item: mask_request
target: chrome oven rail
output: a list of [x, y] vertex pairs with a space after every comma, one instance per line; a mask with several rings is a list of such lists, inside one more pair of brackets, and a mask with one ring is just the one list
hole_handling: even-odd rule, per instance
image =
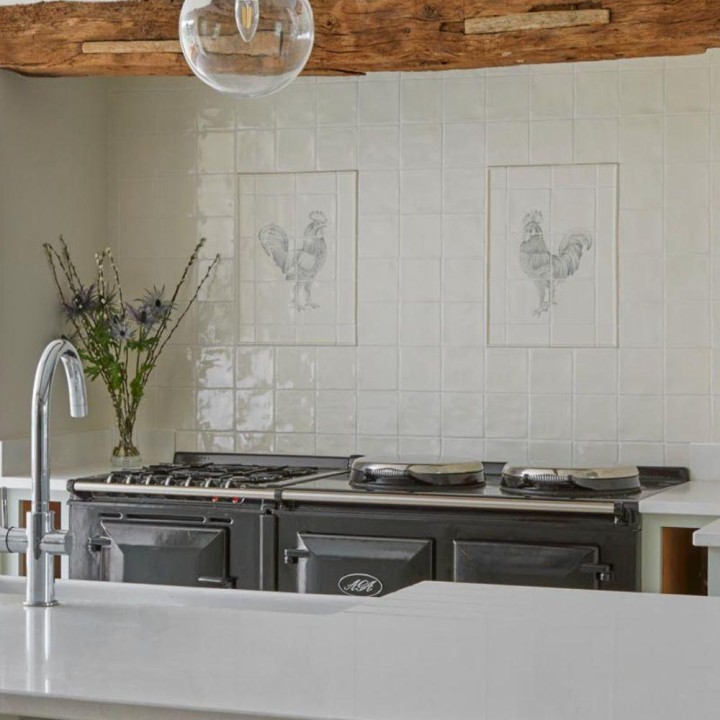
[[605, 514], [612, 515], [616, 513], [616, 504], [612, 502], [532, 500], [514, 497], [508, 498], [430, 494], [351, 492], [338, 492], [284, 488], [248, 488], [236, 489], [146, 485], [140, 484], [117, 484], [89, 481], [75, 481], [72, 485], [72, 491], [77, 494], [88, 493], [95, 495], [135, 495], [208, 499], [213, 498], [259, 500], [280, 500], [294, 502], [308, 502], [326, 504], [467, 509], [478, 509], [539, 512], [554, 512], [584, 514]]

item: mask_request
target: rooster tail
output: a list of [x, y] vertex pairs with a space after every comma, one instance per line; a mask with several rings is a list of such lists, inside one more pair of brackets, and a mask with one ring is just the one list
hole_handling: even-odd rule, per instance
[[561, 279], [566, 278], [574, 274], [578, 269], [584, 251], [590, 250], [592, 246], [592, 235], [586, 230], [575, 228], [566, 233], [562, 240], [554, 264], [553, 272], [555, 279]]
[[265, 252], [285, 274], [287, 271], [289, 243], [289, 238], [283, 229], [275, 223], [270, 223], [262, 228], [258, 234], [258, 238]]

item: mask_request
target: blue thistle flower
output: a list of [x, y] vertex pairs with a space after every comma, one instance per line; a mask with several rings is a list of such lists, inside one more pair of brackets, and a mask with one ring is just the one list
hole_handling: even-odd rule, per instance
[[127, 312], [134, 322], [142, 329], [147, 330], [153, 327], [157, 322], [159, 318], [153, 311], [151, 308], [144, 304], [137, 307], [128, 304], [125, 305]]
[[173, 304], [165, 299], [165, 287], [158, 288], [154, 285], [152, 290], [146, 292], [143, 298], [139, 299], [141, 306], [145, 308], [154, 316], [155, 320], [161, 320], [169, 315], [173, 308]]
[[131, 328], [124, 317], [115, 316], [112, 319], [110, 326], [110, 334], [115, 341], [122, 343], [132, 339], [135, 332], [133, 328]]

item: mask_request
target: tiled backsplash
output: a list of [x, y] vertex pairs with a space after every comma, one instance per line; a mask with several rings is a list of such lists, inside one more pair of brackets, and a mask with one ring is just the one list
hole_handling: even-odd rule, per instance
[[[209, 237], [207, 255], [218, 251], [224, 256], [217, 278], [166, 355], [147, 400], [144, 424], [178, 428], [180, 447], [289, 452], [445, 453], [540, 463], [687, 462], [689, 442], [720, 441], [720, 268], [719, 264], [720, 154], [720, 53], [705, 56], [414, 75], [377, 75], [348, 79], [304, 79], [270, 99], [235, 102], [187, 80], [126, 80], [110, 86], [110, 234], [137, 289], [174, 277], [199, 234]], [[486, 180], [489, 166], [596, 164], [618, 164], [618, 347], [486, 347]], [[358, 172], [357, 299], [357, 346], [244, 345], [244, 279], [249, 270], [243, 258], [238, 202], [241, 178], [262, 173]]]

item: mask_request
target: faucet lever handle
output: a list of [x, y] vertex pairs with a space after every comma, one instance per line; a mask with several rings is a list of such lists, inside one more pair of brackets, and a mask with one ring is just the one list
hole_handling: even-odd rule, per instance
[[0, 489], [0, 527], [5, 529], [9, 527], [8, 500], [7, 489], [4, 485]]

